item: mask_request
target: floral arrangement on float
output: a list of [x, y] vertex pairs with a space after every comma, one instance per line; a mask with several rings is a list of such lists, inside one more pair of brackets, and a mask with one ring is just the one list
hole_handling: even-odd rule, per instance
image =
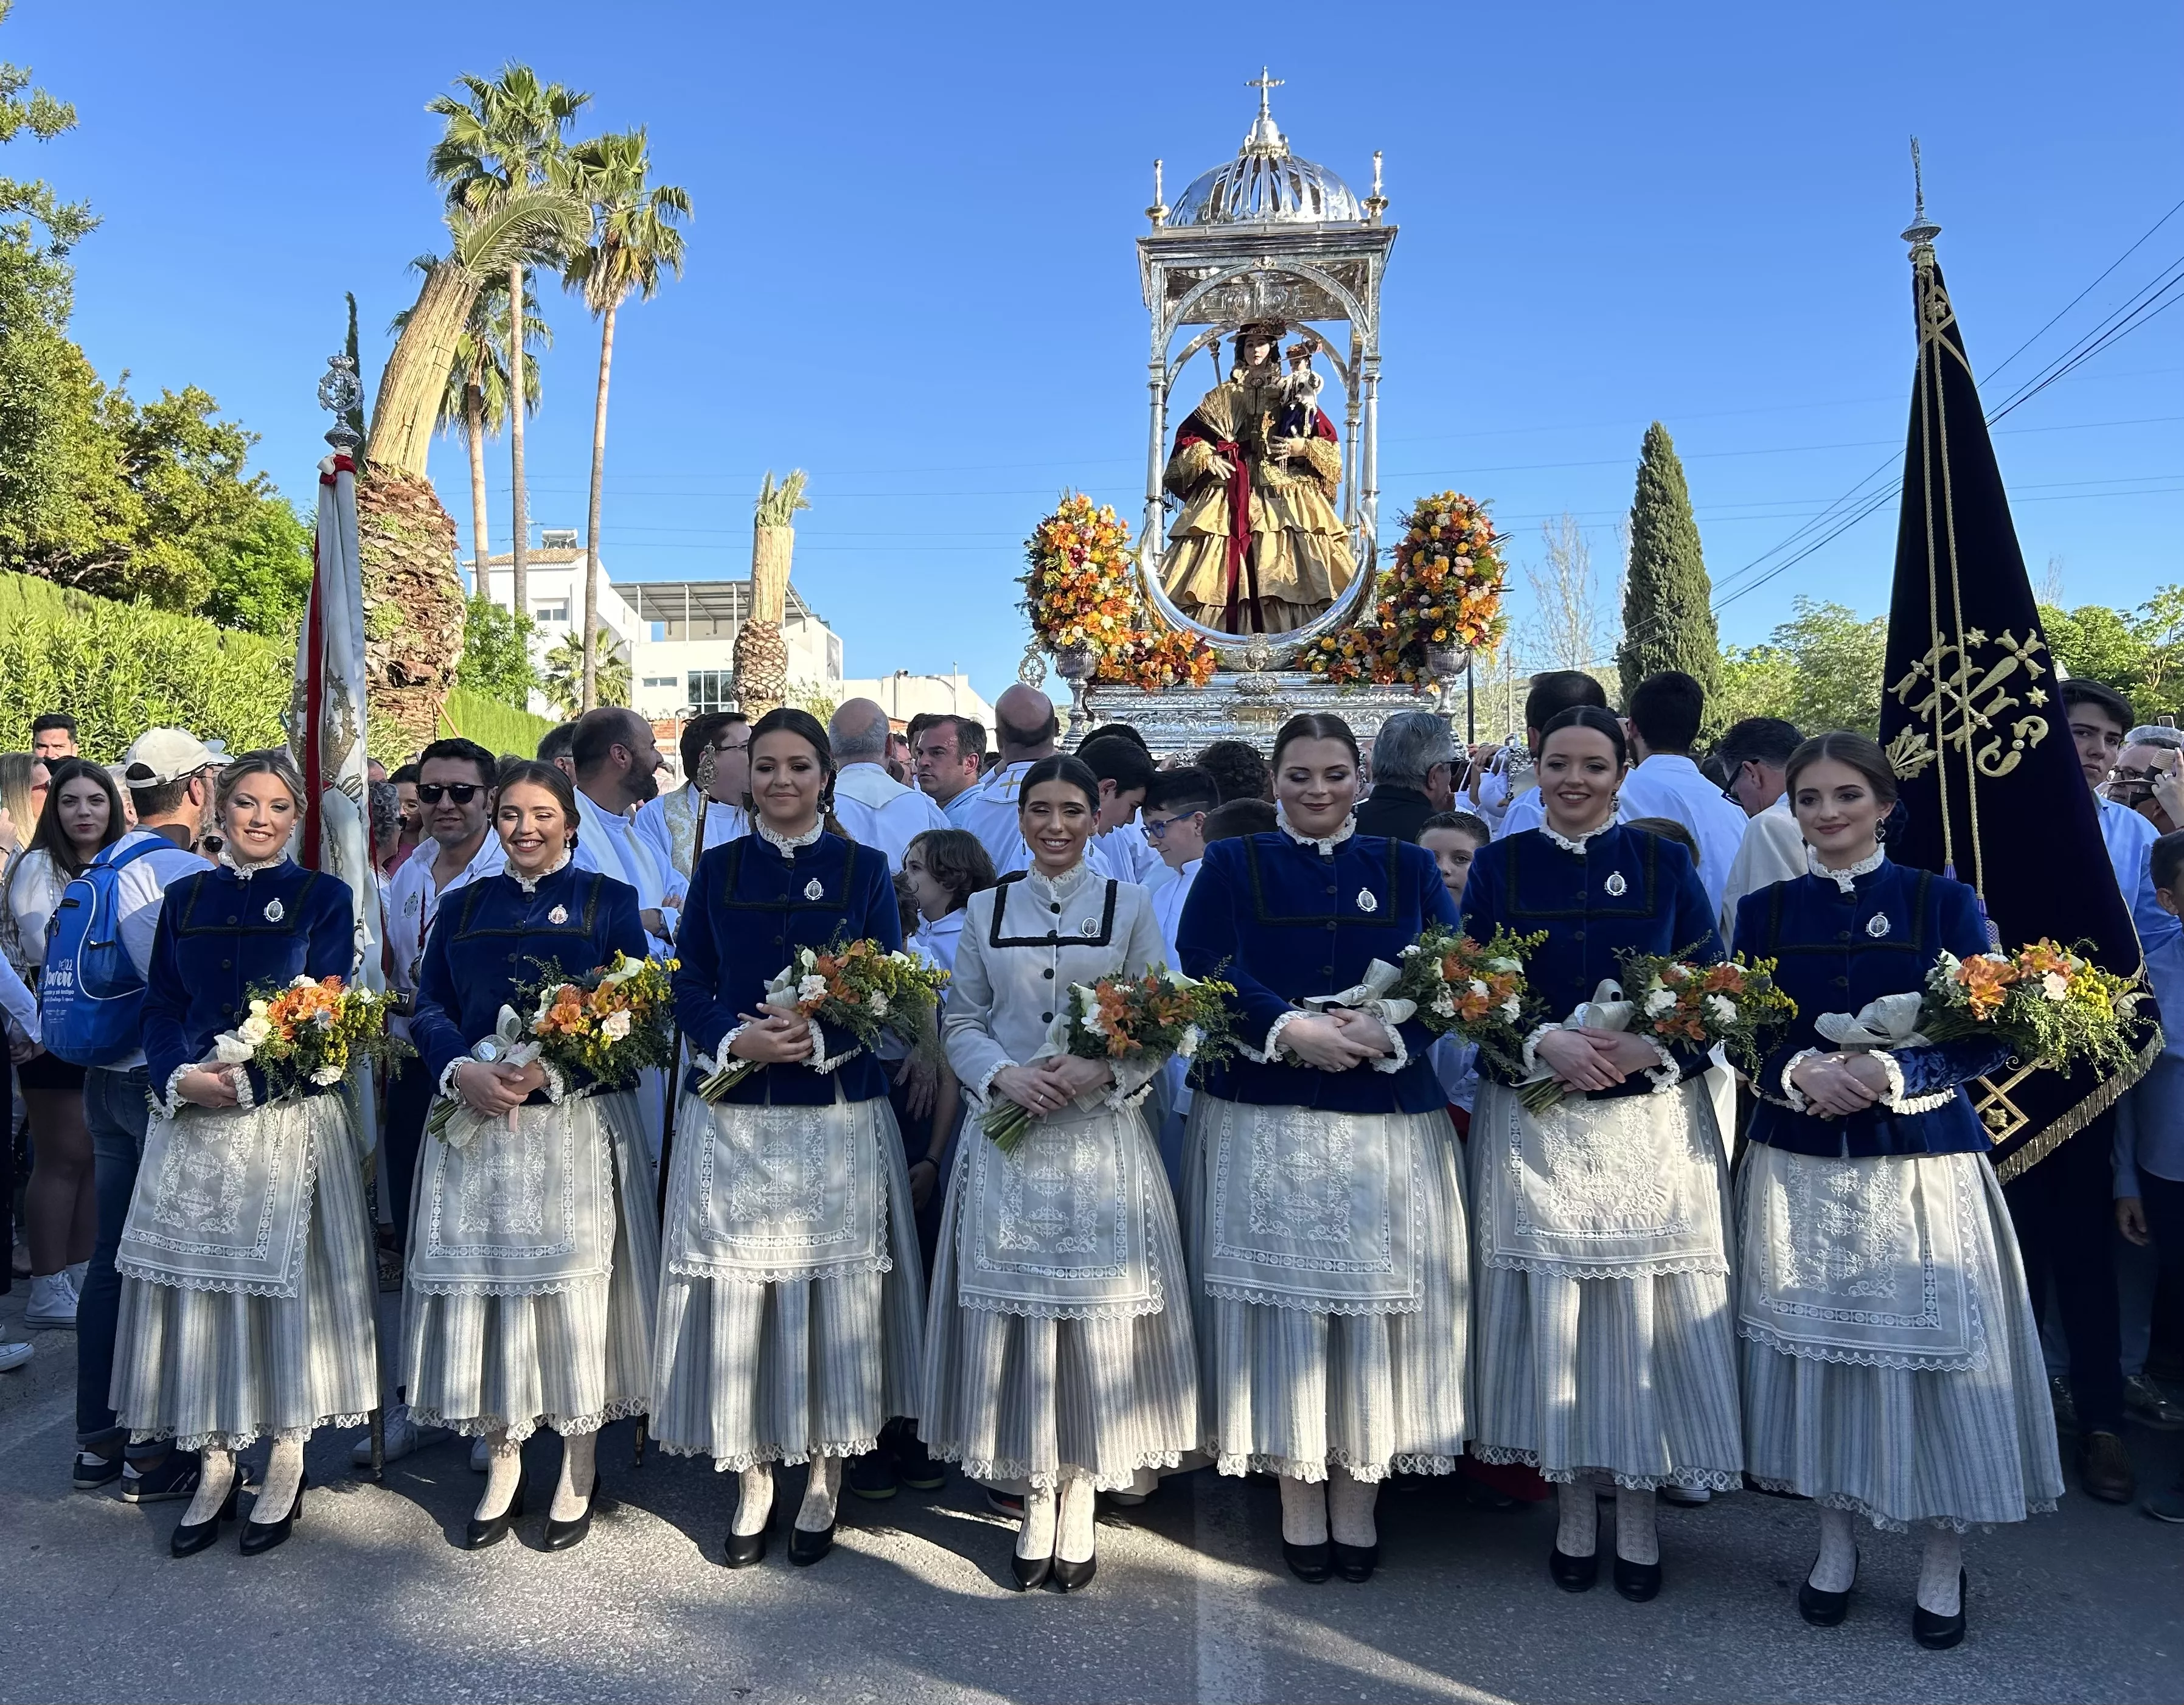
[[1396, 546], [1393, 566], [1382, 576], [1372, 611], [1379, 624], [1323, 636], [1301, 656], [1298, 666], [1334, 683], [1427, 686], [1437, 677], [1429, 652], [1484, 650], [1497, 641], [1507, 627], [1500, 608], [1507, 571], [1485, 506], [1451, 489], [1420, 497], [1403, 519], [1404, 535]]
[[1129, 528], [1110, 505], [1096, 505], [1082, 493], [1070, 493], [1027, 540], [1024, 606], [1038, 639], [1059, 659], [1072, 651], [1089, 655], [1094, 681], [1157, 691], [1176, 685], [1204, 687], [1217, 667], [1213, 649], [1199, 637], [1146, 622], [1128, 551]]

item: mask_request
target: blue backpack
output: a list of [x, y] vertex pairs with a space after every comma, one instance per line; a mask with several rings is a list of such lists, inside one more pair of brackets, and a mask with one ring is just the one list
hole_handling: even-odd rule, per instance
[[173, 844], [156, 835], [127, 847], [104, 848], [80, 875], [68, 882], [48, 925], [47, 944], [40, 988], [41, 1040], [47, 1050], [63, 1061], [85, 1067], [107, 1067], [142, 1046], [141, 1006], [146, 986], [119, 938], [118, 873], [140, 856]]

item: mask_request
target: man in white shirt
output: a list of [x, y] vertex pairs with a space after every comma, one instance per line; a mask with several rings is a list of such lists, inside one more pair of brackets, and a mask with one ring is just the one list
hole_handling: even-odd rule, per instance
[[1795, 725], [1781, 718], [1754, 717], [1741, 720], [1725, 731], [1714, 749], [1729, 778], [1728, 794], [1747, 814], [1747, 821], [1724, 884], [1720, 914], [1724, 944], [1732, 939], [1736, 908], [1743, 897], [1780, 882], [1796, 879], [1807, 872], [1807, 851], [1786, 789], [1786, 766], [1802, 738]]
[[627, 883], [638, 892], [641, 918], [657, 956], [671, 952], [672, 928], [668, 889], [669, 866], [657, 859], [649, 844], [635, 833], [629, 814], [659, 794], [656, 773], [662, 761], [650, 725], [629, 709], [603, 705], [579, 718], [571, 748], [580, 816], [578, 842], [573, 861], [577, 869], [597, 872]]
[[985, 726], [974, 718], [950, 715], [929, 718], [918, 730], [914, 741], [915, 774], [919, 786], [945, 813], [952, 827], [963, 827], [960, 811], [976, 797], [987, 744]]
[[639, 807], [633, 827], [666, 872], [668, 889], [678, 902], [686, 893], [699, 846], [697, 805], [701, 773], [710, 761], [711, 770], [702, 845], [707, 850], [750, 833], [750, 816], [741, 803], [748, 789], [750, 724], [740, 713], [712, 712], [691, 718], [678, 742], [685, 782], [674, 793], [656, 797]]
[[1691, 831], [1699, 845], [1698, 874], [1713, 915], [1719, 917], [1729, 874], [1745, 832], [1746, 813], [1701, 772], [1690, 755], [1704, 716], [1704, 688], [1694, 677], [1680, 671], [1663, 671], [1646, 677], [1631, 694], [1624, 724], [1639, 764], [1622, 781], [1618, 804], [1624, 822], [1654, 816], [1678, 822]]
[[[1146, 790], [1141, 812], [1144, 838], [1173, 878], [1151, 893], [1152, 908], [1162, 933], [1169, 967], [1178, 967], [1178, 930], [1183, 910], [1203, 860], [1206, 818], [1219, 805], [1217, 783], [1211, 772], [1197, 766], [1157, 772]], [[1164, 1111], [1156, 1135], [1173, 1191], [1182, 1190], [1184, 1128], [1192, 1097], [1186, 1083], [1187, 1062], [1172, 1058], [1163, 1069]]]
[[1053, 703], [1034, 688], [1019, 683], [1006, 689], [994, 705], [1000, 762], [956, 816], [954, 825], [974, 833], [988, 850], [998, 877], [1028, 868], [1031, 857], [1019, 828], [1018, 795], [1023, 777], [1035, 761], [1056, 754], [1060, 730]]
[[1088, 848], [1088, 860], [1100, 874], [1151, 888], [1166, 886], [1173, 875], [1137, 825], [1139, 809], [1156, 772], [1152, 760], [1134, 730], [1117, 722], [1096, 727], [1079, 745], [1076, 755], [1089, 766], [1100, 783], [1100, 810], [1094, 837]]
[[[109, 1397], [122, 1287], [114, 1262], [148, 1131], [150, 1086], [141, 1045], [110, 1066], [86, 1070], [84, 1112], [92, 1143], [99, 1229], [77, 1307], [76, 1488], [88, 1490], [120, 1478], [125, 1500], [147, 1502], [190, 1498], [198, 1487], [198, 1455], [153, 1444], [124, 1463], [125, 1430], [117, 1426]], [[166, 843], [134, 858], [115, 879], [118, 936], [139, 977], [147, 978], [165, 888], [186, 875], [212, 867], [192, 850], [204, 832], [221, 754], [183, 730], [159, 727], [141, 735], [123, 756], [124, 774], [137, 812], [138, 827], [114, 844], [116, 853], [148, 843]]]
[[917, 833], [952, 827], [933, 800], [891, 777], [885, 767], [890, 731], [887, 713], [874, 700], [852, 698], [838, 707], [828, 724], [829, 744], [837, 768], [833, 789], [834, 815], [850, 839], [883, 853], [892, 872], [900, 872], [905, 850]]
[[[1524, 705], [1528, 749], [1536, 760], [1544, 725], [1564, 710], [1586, 705], [1606, 708], [1605, 690], [1592, 677], [1580, 671], [1553, 671], [1535, 676]], [[1496, 839], [1543, 826], [1544, 804], [1538, 788], [1534, 786], [1510, 802], [1496, 827]], [[1618, 812], [1618, 822], [1636, 813]]]
[[2152, 881], [2150, 865], [2153, 844], [2159, 837], [2153, 826], [2145, 816], [2108, 796], [2105, 788], [2122, 749], [2134, 713], [2127, 699], [2103, 684], [2080, 678], [2063, 683], [2059, 691], [2083, 773], [2096, 801], [2102, 835], [2120, 889], [2138, 930], [2142, 951], [2148, 952], [2176, 936], [2184, 925], [2159, 905]]

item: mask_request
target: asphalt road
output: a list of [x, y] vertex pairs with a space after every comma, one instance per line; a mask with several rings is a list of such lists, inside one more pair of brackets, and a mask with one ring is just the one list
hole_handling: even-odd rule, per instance
[[[1663, 1514], [1663, 1595], [1633, 1606], [1602, 1586], [1574, 1598], [1548, 1582], [1551, 1505], [1498, 1513], [1471, 1509], [1449, 1482], [1399, 1481], [1381, 1499], [1382, 1570], [1369, 1585], [1303, 1586], [1281, 1568], [1274, 1488], [1201, 1474], [1172, 1480], [1151, 1503], [1103, 1518], [1098, 1580], [1086, 1595], [1017, 1594], [1007, 1573], [1013, 1535], [964, 1483], [875, 1505], [848, 1497], [835, 1553], [813, 1569], [792, 1569], [777, 1545], [761, 1568], [733, 1574], [716, 1563], [734, 1487], [705, 1465], [660, 1458], [632, 1469], [628, 1424], [610, 1429], [601, 1452], [607, 1495], [588, 1541], [568, 1554], [543, 1553], [543, 1498], [510, 1541], [476, 1556], [455, 1548], [479, 1485], [454, 1442], [393, 1464], [383, 1487], [349, 1477], [347, 1433], [313, 1442], [306, 1517], [282, 1550], [244, 1560], [232, 1542], [182, 1562], [165, 1552], [181, 1508], [71, 1492], [73, 1334], [45, 1332], [32, 1368], [0, 1379], [0, 1700], [815, 1702], [948, 1701], [2175, 1701], [2184, 1698], [2184, 1530], [2072, 1493], [2059, 1514], [1969, 1541], [1970, 1638], [1953, 1653], [1924, 1652], [1908, 1637], [1915, 1542], [1868, 1532], [1851, 1619], [1834, 1631], [1805, 1627], [1792, 1597], [1814, 1549], [1809, 1510], [1749, 1493]], [[2148, 1480], [2178, 1472], [2181, 1437], [2137, 1433], [2131, 1440]], [[531, 1450], [532, 1483], [549, 1485], [558, 1446], [541, 1438]], [[786, 1472], [777, 1520], [794, 1509], [801, 1471]], [[0, 1302], [0, 1336], [21, 1314], [21, 1287]]]

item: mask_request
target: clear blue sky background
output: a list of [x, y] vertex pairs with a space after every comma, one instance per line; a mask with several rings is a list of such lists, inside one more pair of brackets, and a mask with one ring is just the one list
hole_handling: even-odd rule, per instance
[[[81, 250], [76, 333], [101, 371], [144, 393], [195, 382], [263, 437], [262, 461], [288, 493], [305, 494], [324, 424], [311, 393], [355, 290], [375, 381], [388, 317], [415, 294], [406, 261], [443, 239], [422, 164], [437, 128], [422, 107], [456, 73], [518, 58], [596, 95], [586, 129], [649, 124], [659, 170], [696, 199], [688, 276], [623, 318], [615, 376], [604, 549], [616, 580], [747, 573], [749, 500], [764, 469], [809, 468], [815, 508], [800, 526], [796, 582], [844, 637], [850, 673], [967, 667], [989, 697], [1011, 678], [1026, 634], [1014, 603], [1022, 540], [1062, 487], [1079, 485], [1135, 515], [1143, 471], [1145, 325], [1134, 256], [1156, 154], [1173, 190], [1234, 153], [1254, 109], [1245, 81], [1272, 61], [1276, 115], [1296, 149], [1362, 186], [1383, 148], [1396, 242], [1385, 304], [1383, 512], [1451, 484], [1492, 502], [1518, 565], [1538, 559], [1540, 521], [1573, 510], [1608, 560], [1647, 421], [1674, 432], [1718, 587], [1901, 445], [1913, 349], [1905, 248], [1910, 132], [1921, 134], [1941, 252], [1977, 370], [2000, 363], [2184, 193], [2184, 13], [2171, 3], [1724, 6], [1267, 7], [1179, 21], [1173, 7], [477, 6], [387, 0], [364, 10], [262, 3], [20, 0], [0, 50], [81, 109], [78, 134], [5, 162], [92, 199], [107, 223]], [[2184, 572], [2184, 310], [2176, 311], [2019, 410], [1997, 440], [2035, 581], [2059, 557], [2068, 601], [2132, 604]], [[597, 339], [575, 299], [552, 293], [545, 406], [530, 436], [534, 524], [582, 525]], [[1721, 611], [1725, 638], [1763, 639], [1799, 593], [1885, 607], [1893, 508]], [[2184, 250], [2181, 214], [2009, 371], [2014, 381]], [[467, 533], [467, 484], [458, 442], [435, 449], [434, 478]], [[507, 464], [495, 445], [494, 544], [505, 548]]]

